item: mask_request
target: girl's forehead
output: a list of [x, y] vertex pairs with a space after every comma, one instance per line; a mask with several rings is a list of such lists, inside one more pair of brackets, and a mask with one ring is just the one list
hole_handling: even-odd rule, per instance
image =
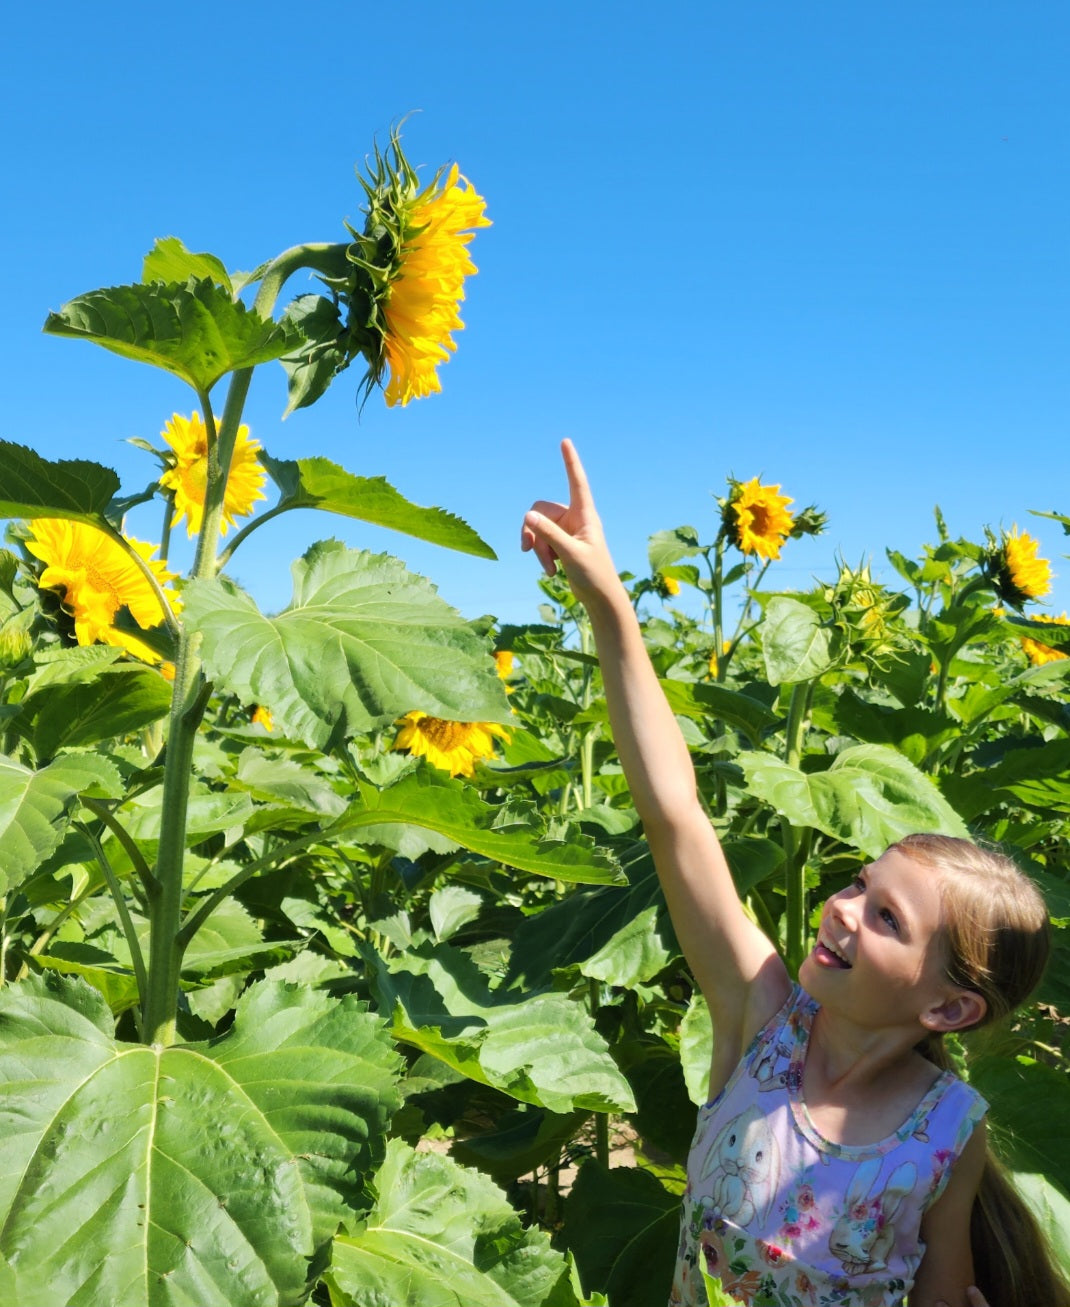
[[883, 854], [866, 869], [866, 878], [895, 901], [900, 910], [909, 915], [915, 927], [935, 932], [942, 926], [944, 917], [941, 887], [941, 875], [939, 869], [893, 847]]

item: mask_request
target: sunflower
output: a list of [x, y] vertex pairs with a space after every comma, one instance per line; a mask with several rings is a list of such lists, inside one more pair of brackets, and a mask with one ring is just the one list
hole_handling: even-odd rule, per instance
[[415, 709], [404, 716], [393, 746], [395, 751], [407, 751], [416, 756], [423, 756], [435, 767], [449, 771], [451, 776], [473, 776], [476, 760], [494, 757], [494, 738], [509, 740], [509, 730], [495, 723], [454, 721], [434, 717]]
[[387, 289], [383, 309], [386, 327], [385, 351], [391, 377], [385, 391], [386, 405], [404, 404], [442, 390], [436, 369], [457, 347], [451, 333], [464, 328], [459, 312], [465, 277], [477, 271], [466, 248], [473, 238], [475, 228], [490, 225], [484, 214], [485, 202], [453, 165], [441, 187], [437, 182], [410, 201], [401, 215], [402, 237], [395, 273]]
[[723, 520], [731, 541], [744, 554], [755, 553], [770, 560], [779, 558], [781, 546], [794, 529], [794, 518], [786, 509], [794, 500], [780, 494], [780, 486], [762, 486], [757, 477], [745, 483], [734, 483], [733, 491], [723, 509]]
[[679, 580], [672, 576], [660, 573], [657, 579], [658, 583], [658, 588], [664, 590], [665, 597], [675, 597], [679, 595], [681, 588]]
[[1000, 543], [990, 548], [985, 559], [985, 571], [1003, 602], [1019, 608], [1027, 601], [1044, 597], [1051, 590], [1052, 568], [1048, 560], [1038, 557], [1039, 541], [1025, 532], [1019, 532], [1016, 525], [1010, 533], [1002, 532]]
[[260, 725], [265, 731], [271, 733], [274, 729], [273, 715], [268, 708], [262, 705], [256, 705], [250, 716], [251, 724]]
[[512, 651], [503, 649], [495, 651], [494, 656], [497, 674], [501, 680], [506, 681], [513, 673], [515, 669], [515, 655]]
[[[122, 648], [144, 661], [158, 665], [160, 657], [151, 647], [133, 635], [115, 628], [113, 622], [118, 610], [125, 606], [142, 629], [152, 628], [164, 621], [165, 613], [147, 578], [118, 542], [93, 526], [65, 519], [36, 518], [25, 543], [28, 550], [47, 565], [37, 581], [41, 588], [62, 590], [62, 604], [72, 614], [78, 643], [86, 646], [98, 641]], [[159, 582], [173, 609], [180, 607], [176, 594], [165, 588], [175, 577], [160, 560], [152, 559], [156, 546], [127, 537], [127, 543], [145, 560]]]
[[[1038, 666], [1055, 661], [1066, 659], [1069, 655], [1061, 650], [1056, 649], [1028, 637], [1022, 637], [1021, 644], [1031, 664]], [[1065, 626], [1070, 625], [1070, 620], [1065, 612], [1059, 616], [1037, 614], [1034, 619], [1046, 623]]]
[[[192, 537], [200, 530], [205, 502], [208, 456], [208, 436], [204, 421], [195, 410], [188, 419], [176, 412], [161, 433], [175, 454], [174, 461], [160, 479], [160, 485], [174, 494], [175, 509], [172, 521], [174, 527], [186, 516], [188, 536]], [[267, 475], [255, 457], [260, 443], [250, 438], [248, 425], [241, 424], [238, 429], [226, 486], [220, 532], [225, 535], [237, 516], [249, 516], [256, 501], [267, 498], [261, 491]]]

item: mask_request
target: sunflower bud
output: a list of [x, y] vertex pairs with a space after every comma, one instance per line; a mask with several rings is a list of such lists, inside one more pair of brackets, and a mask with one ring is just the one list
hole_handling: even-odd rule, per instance
[[34, 641], [28, 632], [13, 622], [0, 629], [0, 669], [7, 671], [17, 668], [31, 653]]
[[843, 631], [851, 655], [875, 662], [895, 653], [906, 641], [896, 620], [910, 602], [902, 593], [892, 593], [873, 581], [868, 564], [855, 569], [842, 565], [835, 586], [825, 587], [824, 598], [833, 610], [833, 623]]

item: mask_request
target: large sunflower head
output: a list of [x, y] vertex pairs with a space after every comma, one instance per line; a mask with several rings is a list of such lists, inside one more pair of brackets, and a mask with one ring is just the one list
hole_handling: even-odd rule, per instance
[[476, 761], [494, 756], [496, 739], [509, 740], [510, 732], [496, 723], [454, 721], [434, 717], [416, 709], [403, 717], [392, 749], [424, 757], [435, 767], [449, 772], [451, 776], [473, 776]]
[[[88, 524], [62, 519], [36, 518], [25, 541], [27, 550], [46, 564], [37, 581], [40, 588], [60, 590], [63, 605], [72, 616], [78, 644], [89, 645], [99, 641], [122, 648], [145, 662], [160, 663], [160, 657], [147, 643], [113, 625], [118, 610], [125, 606], [143, 630], [159, 625], [166, 617], [160, 601], [140, 568], [116, 540]], [[127, 537], [127, 542], [144, 559], [156, 577], [173, 609], [180, 607], [177, 596], [166, 587], [175, 577], [160, 560], [151, 558], [156, 546]]]
[[1052, 570], [1050, 562], [1038, 556], [1039, 541], [1026, 532], [1019, 532], [1016, 525], [1010, 533], [1003, 531], [998, 542], [992, 540], [984, 558], [983, 566], [1001, 601], [1019, 609], [1028, 601], [1043, 598], [1051, 590]]
[[[199, 532], [203, 517], [207, 479], [208, 435], [205, 422], [195, 410], [188, 419], [176, 412], [161, 433], [174, 454], [169, 466], [160, 479], [160, 485], [174, 495], [173, 527], [186, 517], [188, 534], [191, 538]], [[241, 424], [238, 429], [226, 485], [220, 531], [224, 536], [237, 517], [251, 515], [255, 502], [266, 498], [262, 490], [267, 475], [255, 456], [261, 445], [250, 437], [248, 425]]]
[[405, 158], [396, 133], [391, 138], [389, 157], [376, 150], [370, 179], [359, 178], [367, 196], [364, 231], [348, 228], [354, 239], [346, 254], [352, 271], [344, 283], [327, 279], [348, 307], [348, 358], [360, 351], [368, 361], [365, 388], [380, 384], [389, 369], [385, 395], [387, 405], [404, 404], [442, 389], [436, 369], [457, 348], [452, 334], [464, 327], [459, 312], [465, 277], [477, 272], [467, 250], [477, 228], [491, 225], [484, 214], [485, 202], [456, 168], [440, 169], [426, 186], [421, 187], [417, 174]]
[[[1028, 637], [1022, 637], [1021, 644], [1023, 649], [1032, 665], [1039, 666], [1052, 662], [1066, 659], [1069, 655], [1065, 652], [1047, 645]], [[1032, 620], [1064, 626], [1070, 625], [1070, 620], [1065, 612], [1058, 616], [1042, 614], [1037, 614]]]
[[792, 533], [795, 523], [794, 517], [786, 508], [794, 500], [780, 494], [780, 486], [763, 486], [756, 476], [746, 483], [732, 482], [731, 494], [722, 502], [722, 520], [729, 539], [744, 554], [756, 554], [770, 560], [779, 558], [782, 544]]

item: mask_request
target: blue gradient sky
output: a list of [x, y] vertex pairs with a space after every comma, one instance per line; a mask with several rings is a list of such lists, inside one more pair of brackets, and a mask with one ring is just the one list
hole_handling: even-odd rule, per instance
[[[190, 412], [195, 400], [178, 381], [90, 346], [41, 335], [45, 313], [90, 288], [134, 280], [153, 238], [170, 234], [246, 269], [298, 241], [343, 239], [342, 218], [358, 219], [360, 197], [352, 166], [409, 110], [404, 142], [414, 163], [456, 161], [486, 198], [494, 226], [478, 235], [459, 351], [443, 372], [443, 395], [390, 411], [374, 396], [358, 418], [354, 369], [321, 402], [281, 423], [285, 378], [275, 365], [258, 371], [246, 415], [254, 434], [278, 458], [322, 452], [358, 474], [384, 475], [409, 499], [459, 512], [500, 554], [498, 564], [466, 558], [351, 522], [302, 513], [268, 524], [235, 559], [235, 572], [267, 608], [287, 602], [289, 560], [322, 535], [397, 553], [464, 611], [518, 621], [536, 617], [535, 563], [515, 549], [520, 516], [532, 498], [561, 490], [557, 440], [571, 435], [585, 457], [619, 565], [643, 572], [648, 534], [689, 522], [710, 540], [726, 474], [777, 482], [802, 505], [816, 500], [831, 518], [825, 538], [791, 544], [769, 580], [785, 588], [832, 574], [836, 552], [892, 581], [885, 546], [910, 554], [934, 538], [932, 506], [940, 503], [952, 532], [979, 540], [984, 524], [1028, 527], [1058, 570], [1053, 610], [1070, 606], [1070, 538], [1029, 509], [1070, 510], [1070, 262], [1066, 253], [1070, 191], [1070, 8], [1049, 3], [786, 3], [582, 3], [356, 6], [331, 3], [60, 3], [8, 17], [3, 102], [8, 195], [0, 219], [8, 287], [2, 346], [7, 385], [0, 434], [54, 457], [91, 456], [115, 466], [133, 490], [153, 474], [125, 437], [155, 437], [172, 411]], [[130, 523], [136, 535], [159, 538], [158, 512]]]

